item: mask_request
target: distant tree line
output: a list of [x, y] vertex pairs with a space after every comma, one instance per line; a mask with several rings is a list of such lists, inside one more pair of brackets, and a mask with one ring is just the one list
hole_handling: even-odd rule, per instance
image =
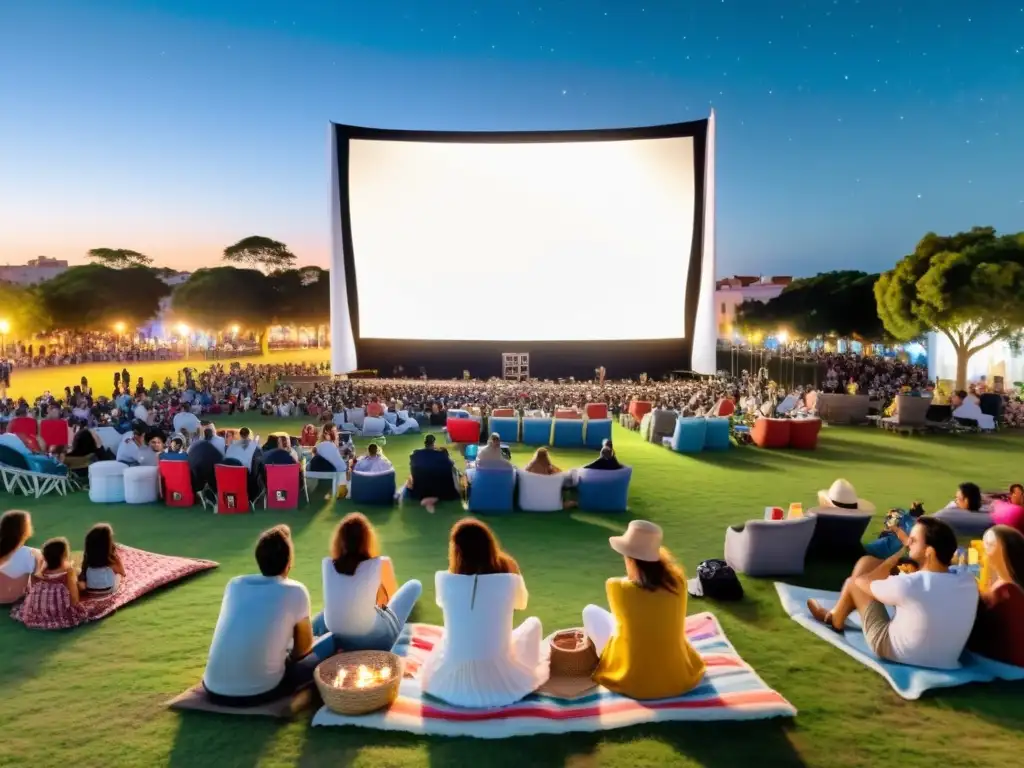
[[130, 329], [142, 326], [159, 314], [161, 301], [170, 296], [173, 317], [195, 329], [221, 333], [234, 326], [256, 335], [266, 350], [268, 329], [276, 324], [318, 326], [330, 322], [330, 294], [328, 272], [318, 267], [295, 267], [297, 257], [281, 242], [254, 235], [224, 249], [223, 260], [241, 266], [221, 266], [197, 270], [183, 283], [173, 288], [164, 281], [174, 270], [152, 267], [152, 258], [130, 249], [94, 248], [86, 254], [94, 263], [71, 267], [56, 277], [30, 288], [0, 283], [0, 315], [11, 325], [9, 340], [26, 340], [39, 332], [109, 330], [120, 322]]

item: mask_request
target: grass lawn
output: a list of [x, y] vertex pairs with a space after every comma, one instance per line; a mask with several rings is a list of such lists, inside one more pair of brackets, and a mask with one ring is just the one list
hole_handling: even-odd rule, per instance
[[[34, 514], [37, 546], [47, 536], [66, 535], [77, 550], [89, 525], [100, 520], [112, 522], [121, 542], [154, 551], [219, 560], [222, 568], [149, 597], [98, 623], [62, 633], [34, 632], [0, 618], [0, 724], [0, 765], [172, 765], [176, 766], [313, 765], [352, 766], [544, 765], [705, 766], [1013, 765], [1024, 748], [1024, 686], [997, 683], [937, 693], [916, 702], [901, 701], [881, 678], [791, 622], [781, 610], [769, 580], [744, 579], [747, 600], [737, 605], [691, 602], [691, 612], [713, 609], [744, 659], [800, 710], [796, 720], [729, 724], [670, 724], [588, 735], [523, 739], [497, 743], [460, 739], [429, 739], [354, 729], [310, 729], [308, 716], [292, 722], [168, 712], [162, 702], [200, 679], [226, 580], [253, 570], [252, 546], [258, 531], [279, 521], [291, 524], [299, 556], [293, 576], [307, 584], [317, 608], [321, 598], [320, 565], [333, 526], [353, 504], [318, 501], [297, 512], [218, 517], [197, 509], [181, 511], [159, 507], [92, 506], [83, 493], [68, 499], [4, 499], [2, 507], [27, 506]], [[665, 528], [666, 542], [689, 569], [702, 559], [721, 556], [726, 525], [760, 516], [765, 504], [814, 503], [816, 491], [843, 475], [879, 507], [876, 532], [888, 507], [922, 500], [929, 511], [944, 506], [961, 480], [972, 479], [988, 489], [1021, 480], [1019, 458], [1024, 435], [900, 438], [876, 429], [826, 429], [818, 452], [805, 454], [736, 449], [723, 456], [685, 457], [648, 444], [621, 429], [615, 436], [620, 458], [635, 466], [630, 514], [655, 521]], [[519, 515], [492, 518], [492, 526], [522, 567], [531, 591], [530, 613], [540, 616], [546, 631], [579, 624], [583, 605], [604, 600], [604, 579], [621, 574], [622, 562], [607, 546], [607, 537], [623, 528], [627, 518], [579, 514]], [[439, 623], [442, 615], [434, 603], [433, 573], [445, 567], [447, 529], [463, 514], [459, 505], [443, 505], [433, 517], [414, 505], [391, 509], [367, 510], [402, 578], [419, 577], [426, 589], [415, 619]], [[802, 583], [838, 589], [846, 566], [811, 566]], [[418, 436], [390, 440], [386, 450], [400, 465]], [[555, 450], [554, 459], [562, 466], [578, 465], [588, 454]], [[281, 426], [280, 420], [248, 419], [263, 434]], [[527, 459], [526, 449], [513, 453], [519, 465]]]
[[[79, 365], [32, 368], [15, 368], [11, 377], [11, 386], [8, 390], [8, 397], [33, 399], [46, 390], [62, 396], [63, 387], [79, 384], [81, 377], [85, 376], [96, 393], [109, 395], [113, 388], [113, 373], [127, 367], [134, 383], [139, 376], [143, 376], [147, 386], [154, 380], [161, 386], [167, 376], [176, 383], [178, 371], [187, 366], [203, 371], [215, 362], [228, 366], [233, 358], [225, 358], [219, 361], [205, 360], [201, 354], [192, 354], [188, 360], [175, 360], [156, 362], [96, 363]], [[316, 363], [329, 359], [329, 349], [307, 349], [272, 352], [268, 355], [236, 358], [241, 364]]]

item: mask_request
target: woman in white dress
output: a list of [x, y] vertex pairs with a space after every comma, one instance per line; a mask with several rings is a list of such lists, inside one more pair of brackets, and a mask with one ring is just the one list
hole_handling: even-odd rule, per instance
[[423, 692], [455, 706], [471, 708], [493, 708], [513, 704], [531, 693], [548, 680], [549, 658], [543, 643], [543, 631], [539, 618], [531, 617], [513, 630], [513, 612], [527, 608], [528, 597], [525, 583], [513, 558], [502, 551], [494, 534], [483, 522], [467, 517], [453, 527], [450, 537], [448, 571], [437, 572], [435, 579], [436, 600], [444, 615], [444, 636], [425, 661], [419, 674]]

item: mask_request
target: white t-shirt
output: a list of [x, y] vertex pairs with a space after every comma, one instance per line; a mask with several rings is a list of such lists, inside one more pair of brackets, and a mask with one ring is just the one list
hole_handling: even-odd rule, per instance
[[145, 444], [140, 446], [136, 443], [132, 434], [128, 434], [122, 441], [117, 451], [116, 460], [125, 463], [133, 463], [143, 466], [156, 466], [160, 457]]
[[284, 677], [286, 660], [293, 642], [295, 625], [310, 616], [310, 599], [306, 586], [293, 580], [259, 575], [234, 577], [227, 585], [212, 642], [203, 682], [209, 690], [224, 696], [254, 696], [273, 690]]
[[0, 573], [12, 579], [17, 579], [35, 573], [37, 566], [37, 550], [23, 545], [12, 553], [8, 559], [0, 566]]
[[331, 558], [324, 558], [322, 564], [324, 599], [324, 617], [329, 632], [346, 636], [360, 635], [369, 632], [374, 628], [376, 620], [376, 597], [381, 583], [382, 557], [365, 560], [357, 566], [354, 574], [350, 576], [338, 573]]
[[362, 458], [357, 461], [354, 467], [354, 471], [365, 473], [380, 473], [390, 471], [393, 467], [392, 462], [379, 454], [375, 456], [368, 455]]
[[976, 581], [968, 576], [952, 573], [938, 573], [927, 571], [919, 571], [872, 582], [871, 589], [875, 598], [886, 605], [895, 607], [896, 611], [889, 627], [889, 637], [895, 661], [918, 666], [939, 669], [954, 669], [960, 667], [959, 660], [974, 625], [979, 597]]

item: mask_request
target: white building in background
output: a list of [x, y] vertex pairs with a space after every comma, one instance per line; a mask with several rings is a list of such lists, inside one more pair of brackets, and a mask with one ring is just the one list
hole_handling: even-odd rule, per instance
[[43, 256], [30, 260], [24, 265], [0, 265], [0, 282], [6, 282], [24, 286], [33, 285], [55, 278], [69, 268], [69, 263], [65, 260], [58, 260]]
[[734, 276], [718, 280], [716, 284], [715, 297], [716, 318], [719, 338], [731, 338], [736, 317], [737, 307], [745, 301], [757, 301], [765, 303], [778, 296], [794, 279], [790, 276]]

